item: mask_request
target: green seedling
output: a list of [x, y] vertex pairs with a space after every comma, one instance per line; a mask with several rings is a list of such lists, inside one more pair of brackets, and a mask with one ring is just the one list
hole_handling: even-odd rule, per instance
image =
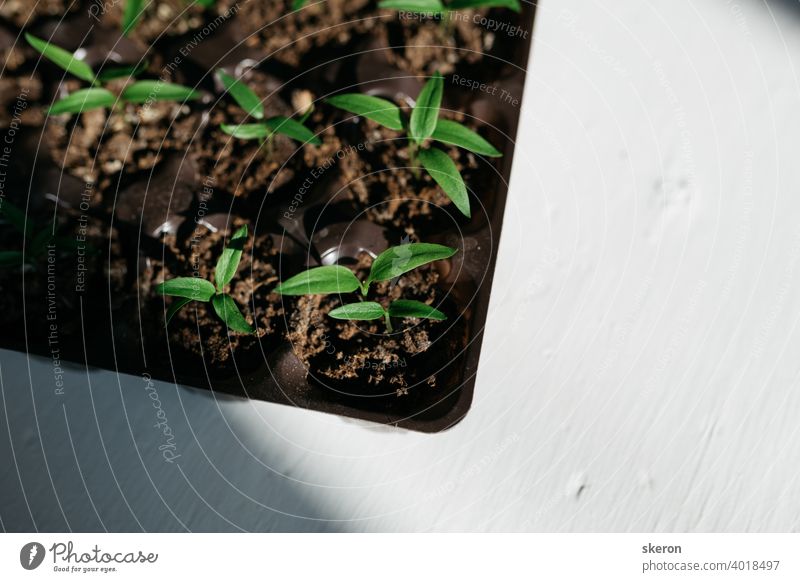
[[368, 118], [392, 130], [405, 132], [409, 139], [409, 156], [412, 168], [417, 168], [417, 160], [465, 217], [470, 217], [470, 204], [466, 187], [454, 161], [442, 150], [431, 145], [433, 141], [459, 147], [487, 157], [502, 157], [501, 153], [479, 134], [456, 122], [439, 117], [444, 85], [443, 77], [437, 72], [421, 89], [409, 118], [405, 118], [400, 108], [388, 100], [368, 95], [356, 93], [341, 94], [327, 99], [330, 104], [351, 113]]
[[191, 88], [158, 80], [144, 80], [136, 81], [126, 87], [119, 96], [100, 85], [115, 79], [124, 78], [133, 78], [144, 69], [145, 65], [109, 68], [97, 74], [84, 62], [68, 51], [32, 35], [26, 33], [25, 37], [29, 44], [43, 56], [54, 63], [68, 73], [90, 84], [90, 87], [78, 90], [51, 105], [47, 111], [48, 115], [67, 113], [80, 113], [94, 109], [115, 107], [119, 103], [141, 104], [156, 101], [173, 101], [180, 102], [199, 99], [201, 94]]
[[54, 235], [52, 227], [33, 224], [21, 209], [4, 199], [0, 204], [0, 216], [6, 220], [10, 226], [20, 233], [25, 239], [25, 250], [6, 250], [0, 251], [0, 267], [33, 266], [39, 264], [46, 254], [49, 245], [54, 244], [63, 249], [78, 249], [78, 242], [70, 237]]
[[444, 2], [441, 0], [381, 0], [378, 4], [378, 8], [446, 16], [451, 12], [470, 9], [491, 8], [497, 7], [510, 9], [516, 12], [520, 12], [521, 8], [519, 0], [448, 0]]
[[255, 330], [245, 319], [232, 297], [225, 292], [227, 286], [236, 274], [241, 258], [243, 248], [248, 236], [247, 226], [243, 226], [235, 232], [228, 245], [223, 251], [216, 265], [214, 275], [215, 285], [205, 279], [197, 277], [179, 277], [165, 281], [156, 287], [156, 291], [162, 295], [176, 297], [168, 309], [166, 316], [166, 325], [172, 318], [179, 310], [192, 301], [211, 302], [213, 309], [230, 330], [245, 334], [252, 334]]
[[127, 0], [124, 5], [121, 25], [123, 35], [126, 36], [137, 26], [143, 14], [145, 7], [145, 0]]
[[219, 79], [242, 110], [250, 117], [254, 118], [257, 122], [234, 125], [221, 124], [220, 128], [223, 132], [234, 137], [247, 140], [254, 139], [269, 143], [276, 134], [281, 134], [303, 143], [321, 144], [321, 140], [302, 123], [312, 111], [306, 111], [300, 121], [282, 116], [278, 116], [267, 118], [263, 104], [257, 94], [245, 84], [229, 75], [220, 69], [216, 72]]
[[[390, 281], [423, 265], [451, 257], [458, 251], [442, 245], [422, 243], [410, 243], [389, 248], [376, 257], [371, 266], [369, 274], [362, 283], [351, 270], [341, 265], [332, 265], [313, 268], [288, 279], [273, 289], [276, 293], [289, 296], [321, 294], [342, 294], [360, 291], [362, 298], [366, 298], [371, 284], [383, 281]], [[446, 316], [440, 311], [420, 301], [408, 300], [397, 300], [390, 303], [387, 310], [379, 302], [363, 301], [356, 303], [346, 304], [332, 310], [329, 314], [332, 318], [350, 320], [371, 320], [384, 318], [388, 333], [393, 331], [391, 318], [415, 318], [437, 320], [445, 320]]]
[[[159, 1], [157, 0], [152, 0], [148, 3], [147, 0], [127, 0], [123, 8], [122, 23], [121, 23], [123, 35], [126, 36], [138, 25], [145, 10], [147, 4]], [[209, 8], [215, 5], [216, 0], [187, 0], [186, 4], [196, 4], [204, 8]]]

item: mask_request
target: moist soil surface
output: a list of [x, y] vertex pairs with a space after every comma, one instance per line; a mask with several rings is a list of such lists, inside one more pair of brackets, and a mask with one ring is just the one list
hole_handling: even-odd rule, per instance
[[[423, 241], [445, 230], [466, 228], [471, 221], [462, 215], [427, 172], [420, 170], [420, 162], [410, 159], [409, 142], [406, 136], [388, 129], [368, 120], [362, 126], [364, 133], [358, 137], [365, 146], [357, 155], [349, 156], [342, 166], [342, 184], [334, 199], [330, 200], [330, 205], [347, 204], [363, 213], [368, 219], [390, 230], [390, 240], [399, 242], [404, 239]], [[471, 204], [476, 222], [482, 216], [481, 205], [491, 201], [491, 183], [497, 178], [490, 163], [465, 150], [432, 142], [430, 146], [449, 152], [471, 193]]]
[[[78, 116], [64, 115], [52, 116], [47, 120], [45, 139], [50, 148], [50, 156], [53, 162], [70, 174], [84, 182], [93, 184], [99, 192], [111, 189], [120, 174], [130, 175], [153, 169], [162, 158], [165, 152], [184, 152], [194, 137], [200, 122], [200, 115], [192, 112], [191, 105], [169, 102], [154, 102], [146, 106], [127, 104], [117, 110], [93, 109]], [[124, 87], [125, 82], [110, 83], [110, 89], [120, 93]], [[67, 91], [76, 90], [81, 87], [78, 82], [70, 81], [65, 84]]]
[[75, 3], [67, 0], [6, 0], [0, 4], [0, 18], [7, 20], [17, 26], [21, 27], [34, 22], [43, 17], [59, 17], [75, 8]]
[[[476, 64], [491, 50], [494, 43], [494, 35], [474, 24], [472, 19], [473, 11], [464, 11], [461, 17], [454, 17], [450, 19], [401, 17], [388, 19], [386, 26], [379, 30], [377, 46], [390, 47], [385, 56], [390, 64], [404, 71], [417, 75], [431, 75], [437, 71], [443, 74], [453, 73], [459, 66], [466, 67]], [[484, 9], [476, 14], [486, 14]]]
[[[454, 160], [471, 193], [472, 218], [463, 217], [427, 173], [415, 170], [404, 136], [362, 118], [353, 118], [323, 102], [331, 94], [365, 89], [407, 108], [426, 79], [437, 70], [446, 75], [444, 114], [480, 132], [509, 157], [511, 144], [479, 118], [462, 115], [483, 96], [449, 80], [455, 73], [492, 85], [514, 75], [527, 48], [526, 42], [490, 31], [476, 23], [472, 15], [523, 23], [531, 17], [499, 9], [471, 12], [449, 22], [377, 10], [375, 0], [333, 0], [292, 13], [290, 0], [271, 2], [220, 0], [207, 11], [178, 0], [153, 1], [127, 39], [120, 36], [121, 2], [98, 14], [92, 2], [76, 2], [64, 22], [65, 3], [59, 0], [34, 3], [9, 0], [0, 7], [0, 56], [5, 61], [0, 83], [0, 137], [12, 139], [0, 196], [29, 211], [29, 219], [52, 230], [61, 242], [38, 256], [28, 252], [26, 263], [0, 269], [0, 320], [7, 331], [2, 345], [54, 357], [49, 316], [56, 313], [58, 358], [166, 379], [387, 422], [422, 419], [414, 428], [449, 426], [467, 411], [463, 391], [471, 388], [489, 290], [465, 293], [453, 289], [480, 289], [491, 279], [492, 257], [454, 277], [450, 260], [422, 267], [395, 280], [371, 286], [369, 300], [415, 299], [435, 306], [449, 316], [446, 321], [392, 319], [394, 330], [388, 333], [384, 321], [352, 322], [329, 318], [330, 310], [359, 296], [281, 297], [271, 292], [278, 282], [335, 257], [364, 277], [374, 257], [388, 246], [411, 242], [486, 241], [495, 249], [499, 224], [486, 231], [502, 215], [508, 166], [505, 160], [487, 160], [457, 148], [436, 144]], [[87, 85], [43, 60], [28, 45], [16, 43], [22, 26], [39, 36], [59, 38], [73, 50], [83, 39], [92, 62], [104, 62], [107, 52], [114, 65], [146, 64], [137, 79], [162, 79], [199, 89], [204, 98], [187, 103], [158, 102], [46, 117], [50, 103]], [[213, 269], [231, 233], [245, 223], [250, 229], [241, 264], [227, 291], [257, 332], [251, 336], [230, 332], [208, 303], [194, 302], [182, 308], [166, 326], [164, 313], [174, 299], [156, 294], [155, 285], [169, 278], [195, 276], [213, 281]], [[318, 147], [277, 135], [266, 143], [229, 137], [219, 126], [253, 122], [214, 78], [218, 66], [246, 82], [262, 100], [267, 117], [308, 115], [304, 124], [323, 141]], [[0, 214], [0, 250], [31, 249], [31, 244]], [[288, 349], [299, 368], [277, 386], [270, 364]], [[115, 80], [105, 86], [119, 94], [131, 80]]]
[[[305, 296], [298, 299], [290, 317], [290, 329], [288, 337], [296, 353], [317, 382], [345, 395], [366, 396], [407, 395], [409, 390], [421, 385], [436, 387], [438, 370], [448, 362], [458, 345], [457, 334], [442, 335], [452, 326], [447, 322], [413, 319], [393, 319], [394, 324], [391, 333], [383, 320], [363, 321], [344, 321], [326, 317], [329, 311], [343, 304], [358, 301], [357, 295], [345, 297], [322, 295]], [[369, 295], [386, 306], [395, 299], [414, 299], [439, 307], [441, 302], [446, 302], [446, 294], [437, 285], [440, 273], [431, 266], [425, 266], [393, 281], [376, 284]], [[363, 253], [355, 269], [361, 278], [366, 278], [371, 257]]]
[[[228, 330], [226, 324], [218, 317], [209, 303], [193, 302], [177, 312], [166, 328], [173, 363], [161, 358], [160, 365], [175, 367], [175, 360], [193, 364], [196, 371], [204, 369], [212, 377], [224, 377], [251, 370], [259, 365], [264, 353], [269, 353], [279, 342], [284, 312], [278, 296], [270, 292], [278, 282], [279, 248], [269, 233], [256, 233], [255, 237], [250, 236], [243, 250], [239, 269], [227, 291], [234, 299], [247, 320], [258, 331], [253, 335], [243, 335]], [[174, 298], [162, 298], [153, 292], [154, 287], [162, 281], [176, 277], [198, 277], [214, 282], [214, 266], [226, 243], [223, 231], [210, 232], [208, 228], [199, 225], [187, 236], [166, 235], [163, 239], [163, 258], [147, 257], [144, 261], [144, 268], [135, 285], [142, 298], [143, 320], [156, 323], [150, 330], [155, 337], [164, 336], [164, 312]], [[237, 219], [233, 221], [233, 229], [246, 224], [245, 220]]]

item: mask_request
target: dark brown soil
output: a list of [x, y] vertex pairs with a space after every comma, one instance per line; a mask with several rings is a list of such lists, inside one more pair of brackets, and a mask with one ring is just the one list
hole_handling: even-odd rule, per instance
[[[207, 10], [200, 6], [181, 0], [159, 0], [147, 3], [146, 7], [135, 28], [129, 33], [128, 37], [144, 46], [148, 46], [167, 37], [183, 35], [201, 28], [210, 20], [220, 14], [224, 14], [235, 2], [234, 0], [217, 0], [214, 8]], [[102, 18], [102, 24], [112, 30], [120, 30], [122, 21], [124, 2], [120, 1], [111, 5], [107, 3], [108, 7]]]
[[41, 108], [36, 106], [35, 102], [41, 98], [42, 92], [41, 81], [36, 77], [2, 75], [0, 79], [0, 129], [6, 129], [13, 124], [24, 126], [34, 126], [41, 125], [44, 120], [44, 114]]
[[[127, 104], [116, 110], [96, 109], [77, 115], [57, 115], [49, 118], [46, 127], [46, 137], [53, 161], [67, 172], [85, 182], [95, 184], [102, 191], [109, 187], [116, 176], [123, 172], [130, 174], [153, 168], [167, 151], [184, 151], [192, 140], [201, 121], [200, 115], [193, 113], [190, 104], [157, 101], [147, 105]], [[68, 81], [64, 84], [70, 93], [80, 87], [78, 81]], [[125, 83], [121, 81], [108, 86], [115, 91], [121, 91]]]
[[64, 0], [4, 0], [0, 5], [0, 17], [9, 21], [18, 26], [28, 26], [41, 17], [56, 17], [64, 15], [68, 8], [74, 10], [76, 2]]
[[[393, 47], [386, 54], [388, 61], [394, 66], [409, 73], [428, 76], [437, 71], [443, 74], [451, 74], [459, 64], [472, 65], [482, 60], [486, 52], [490, 51], [494, 42], [494, 35], [472, 22], [473, 11], [461, 11], [458, 18], [454, 18], [448, 22], [435, 18], [427, 18], [415, 19], [401, 16], [398, 11], [387, 11], [391, 17], [387, 20], [387, 26], [379, 28], [377, 37], [379, 46]], [[486, 9], [477, 14], [487, 14]]]
[[[0, 137], [17, 132], [3, 193], [21, 207], [27, 202], [37, 222], [57, 219], [65, 234], [74, 238], [81, 228], [98, 252], [85, 259], [87, 274], [77, 271], [78, 255], [70, 248], [58, 248], [50, 272], [46, 256], [33, 265], [0, 271], [0, 320], [7, 331], [1, 345], [49, 355], [49, 309], [57, 310], [61, 358], [139, 374], [240, 394], [253, 388], [255, 397], [427, 430], [441, 430], [462, 418], [469, 406], [489, 292], [482, 275], [491, 271], [497, 228], [488, 233], [485, 220], [497, 226], [506, 193], [494, 169], [508, 173], [507, 160], [487, 162], [467, 152], [438, 144], [456, 163], [474, 197], [472, 220], [464, 218], [425, 171], [412, 172], [405, 139], [366, 120], [346, 121], [342, 112], [320, 102], [305, 124], [322, 138], [322, 146], [304, 145], [279, 135], [267, 146], [227, 136], [218, 126], [250, 121], [229, 96], [182, 105], [164, 102], [46, 118], [44, 109], [51, 101], [85, 86], [23, 44], [14, 45], [23, 28], [73, 50], [82, 44], [87, 62], [95, 68], [112, 54], [114, 64], [136, 63], [146, 51], [149, 78], [168, 72], [172, 81], [220, 95], [213, 69], [221, 67], [245, 80], [265, 101], [267, 115], [298, 116], [310, 101], [360, 85], [364, 91], [409, 104], [424, 78], [438, 70], [501, 85], [510, 68], [500, 64], [523, 43], [490, 33], [465, 16], [445, 25], [431, 19], [400, 18], [396, 11], [378, 11], [376, 0], [332, 0], [292, 13], [290, 0], [218, 0], [213, 8], [190, 7], [182, 0], [153, 1], [129, 39], [119, 39], [123, 2], [105, 2], [100, 26], [91, 18], [85, 1], [62, 22], [65, 0], [0, 1], [0, 54], [6, 69], [0, 80]], [[352, 322], [330, 319], [330, 309], [360, 297], [318, 296], [287, 298], [270, 293], [276, 283], [322, 261], [338, 260], [365, 274], [375, 252], [406, 241], [442, 242], [462, 249], [454, 259], [429, 265], [370, 289], [369, 300], [415, 299], [435, 305], [450, 317], [446, 322], [393, 319], [394, 331], [387, 334], [384, 321]], [[246, 222], [251, 233], [229, 292], [258, 334], [230, 333], [208, 303], [191, 303], [165, 327], [164, 312], [174, 299], [157, 296], [154, 286], [168, 278], [197, 275], [211, 280], [227, 234]], [[491, 102], [473, 111], [481, 96], [446, 84], [446, 106], [490, 119], [498, 109]], [[18, 249], [23, 240], [0, 219], [0, 249]], [[517, 15], [494, 10], [480, 13], [510, 19]], [[511, 134], [517, 122], [513, 111], [506, 116]], [[120, 93], [123, 80], [108, 88]]]
[[24, 47], [21, 43], [16, 43], [16, 35], [12, 33], [4, 27], [0, 26], [0, 62], [4, 65], [3, 77], [5, 78], [8, 74], [18, 70], [23, 64], [26, 58]]
[[[437, 388], [437, 373], [455, 353], [460, 342], [457, 333], [441, 336], [450, 323], [415, 319], [393, 320], [394, 332], [388, 333], [384, 320], [364, 321], [341, 321], [326, 316], [329, 311], [343, 304], [358, 301], [357, 294], [343, 298], [333, 295], [300, 296], [291, 312], [289, 339], [297, 355], [306, 366], [310, 377], [318, 384], [346, 394], [366, 396], [407, 395], [410, 390]], [[379, 283], [370, 292], [369, 299], [388, 305], [390, 301], [398, 299], [415, 299], [437, 306], [446, 295], [436, 286], [440, 275], [434, 267], [428, 266], [416, 270], [394, 281]], [[357, 269], [363, 278], [372, 259], [362, 253]], [[454, 306], [445, 303], [442, 309], [453, 312]]]
[[[293, 155], [299, 160], [303, 157], [295, 154], [302, 144], [282, 135], [277, 135], [268, 143], [261, 145], [259, 140], [244, 140], [227, 135], [220, 128], [221, 124], [235, 125], [242, 123], [255, 123], [231, 98], [227, 97], [225, 102], [219, 102], [212, 112], [202, 134], [191, 143], [191, 151], [197, 162], [203, 176], [211, 176], [215, 184], [224, 191], [235, 196], [256, 195], [263, 197], [268, 191], [276, 190], [290, 181], [295, 175], [294, 164], [286, 167]], [[296, 113], [276, 92], [278, 82], [257, 71], [251, 71], [244, 80], [258, 95], [264, 104], [266, 118], [277, 116], [292, 117]]]
[[[220, 377], [230, 375], [236, 368], [251, 368], [259, 364], [265, 353], [269, 353], [280, 340], [284, 312], [278, 296], [270, 292], [278, 282], [277, 270], [278, 249], [269, 234], [257, 233], [254, 239], [252, 232], [244, 248], [239, 269], [228, 290], [247, 320], [258, 329], [254, 336], [230, 332], [209, 304], [197, 302], [188, 305], [178, 312], [168, 326], [169, 343], [176, 352], [172, 357], [189, 361], [196, 360], [195, 366], [205, 361], [209, 375]], [[143, 319], [154, 323], [150, 333], [163, 336], [164, 311], [174, 299], [157, 296], [153, 290], [158, 283], [175, 277], [198, 276], [213, 282], [213, 270], [225, 243], [222, 230], [214, 233], [199, 224], [190, 235], [181, 239], [172, 235], [164, 237], [163, 262], [154, 257], [144, 261], [143, 270], [136, 284], [136, 290], [145, 300], [142, 308], [147, 311]], [[233, 221], [232, 230], [246, 223], [237, 218]]]
[[[359, 156], [352, 156], [341, 166], [346, 187], [339, 197], [355, 201], [370, 220], [416, 239], [425, 240], [427, 236], [466, 222], [465, 218], [425, 170], [414, 171], [411, 167], [420, 163], [413, 164], [409, 158], [408, 139], [404, 136], [368, 120], [364, 122], [366, 150]], [[487, 182], [486, 163], [480, 165], [477, 157], [465, 150], [436, 143], [435, 147], [442, 149], [454, 160], [468, 187], [481, 192], [480, 184]], [[473, 215], [478, 210], [473, 207]]]
[[329, 50], [331, 45], [344, 46], [358, 34], [370, 33], [377, 28], [378, 20], [376, 12], [368, 10], [371, 0], [330, 0], [317, 4], [315, 0], [311, 0], [304, 9], [293, 13], [291, 9], [292, 0], [252, 1], [241, 4], [238, 17], [246, 24], [246, 31], [249, 37], [246, 42], [250, 46], [262, 50], [271, 58], [292, 66], [298, 66], [305, 54], [315, 48], [324, 47]]

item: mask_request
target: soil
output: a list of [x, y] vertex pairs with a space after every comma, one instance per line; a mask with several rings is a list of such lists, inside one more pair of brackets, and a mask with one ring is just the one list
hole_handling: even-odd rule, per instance
[[[396, 11], [389, 11], [391, 16], [385, 27], [381, 27], [377, 37], [379, 46], [392, 47], [386, 53], [386, 57], [390, 64], [401, 70], [417, 75], [429, 76], [438, 71], [444, 75], [453, 73], [458, 65], [474, 65], [482, 60], [485, 54], [492, 50], [495, 38], [494, 34], [485, 30], [472, 21], [473, 11], [461, 11], [449, 21], [444, 21], [438, 18], [409, 18]], [[482, 10], [474, 13], [485, 15], [488, 11]]]
[[[464, 227], [469, 222], [435, 183], [429, 174], [423, 170], [416, 172], [408, 168], [414, 165], [409, 158], [408, 143], [405, 136], [367, 120], [363, 123], [364, 133], [361, 139], [366, 145], [362, 155], [350, 157], [347, 163], [342, 165], [343, 181], [346, 185], [339, 195], [339, 199], [353, 202], [369, 219], [392, 230], [391, 240], [397, 240], [407, 237], [417, 240], [425, 240], [431, 235], [456, 226]], [[481, 198], [487, 200], [487, 187], [495, 177], [489, 162], [481, 161], [473, 154], [465, 150], [436, 143], [434, 146], [447, 152], [454, 161], [466, 183], [473, 191], [482, 193]], [[473, 215], [477, 218], [482, 212], [473, 199]]]
[[[0, 270], [3, 345], [50, 356], [48, 311], [58, 311], [59, 358], [260, 398], [426, 430], [440, 430], [458, 421], [469, 407], [505, 193], [499, 174], [508, 176], [510, 156], [488, 162], [460, 149], [441, 146], [456, 163], [474, 197], [472, 220], [463, 217], [427, 174], [410, 171], [407, 149], [396, 133], [363, 119], [351, 121], [320, 99], [355, 87], [409, 106], [425, 78], [437, 70], [501, 84], [519, 69], [499, 66], [496, 60], [527, 53], [517, 40], [494, 35], [465, 17], [445, 26], [430, 19], [400, 19], [395, 11], [378, 11], [374, 0], [333, 0], [292, 13], [289, 0], [275, 2], [220, 0], [208, 11], [179, 0], [154, 1], [128, 39], [122, 39], [118, 27], [123, 3], [108, 3], [98, 27], [85, 2], [62, 23], [63, 1], [6, 2], [0, 10], [0, 53], [6, 64], [0, 80], [0, 136], [16, 134], [2, 194], [46, 225], [56, 220], [66, 237], [85, 236], [96, 251], [82, 259], [87, 270], [79, 271], [75, 249], [58, 248], [50, 271], [46, 256], [32, 266]], [[393, 319], [394, 331], [387, 334], [384, 321], [350, 322], [329, 318], [330, 310], [358, 296], [280, 297], [270, 292], [277, 283], [308, 268], [335, 260], [365, 274], [373, 258], [388, 246], [411, 241], [438, 242], [460, 247], [459, 255], [370, 288], [370, 300], [414, 299], [435, 305], [450, 317], [445, 322]], [[148, 69], [140, 78], [159, 78], [199, 88], [210, 98], [184, 105], [164, 102], [46, 118], [43, 107], [85, 85], [64, 73], [15, 40], [28, 19], [35, 19], [34, 34], [58, 38], [73, 51], [83, 37], [87, 62], [97, 68], [112, 50], [115, 64], [137, 62], [147, 51]], [[166, 327], [163, 315], [173, 299], [156, 295], [154, 286], [168, 278], [197, 275], [211, 280], [227, 234], [246, 223], [251, 233], [229, 291], [244, 315], [259, 330], [252, 336], [230, 333], [208, 303], [187, 304]], [[218, 66], [241, 78], [264, 100], [268, 116], [298, 116], [311, 102], [316, 106], [305, 124], [323, 140], [320, 146], [304, 145], [279, 135], [268, 146], [227, 136], [218, 126], [252, 121], [222, 90], [213, 73]], [[498, 106], [460, 88], [446, 93], [446, 111], [485, 112], [494, 124]], [[22, 239], [0, 219], [0, 249], [18, 249]], [[460, 114], [452, 114], [502, 148], [504, 137]], [[479, 14], [510, 20], [518, 16], [493, 10]], [[513, 138], [517, 110], [503, 129]], [[120, 79], [108, 88], [119, 93], [126, 84]]]
[[16, 35], [0, 24], [0, 62], [2, 62], [5, 69], [4, 76], [9, 72], [14, 72], [25, 63], [26, 56], [24, 48], [21, 44], [16, 42]]
[[[172, 366], [174, 362], [193, 363], [193, 368], [183, 367], [197, 371], [204, 368], [210, 376], [220, 378], [255, 368], [262, 363], [264, 355], [275, 349], [280, 340], [284, 313], [279, 296], [270, 292], [278, 282], [279, 247], [275, 245], [272, 234], [258, 233], [254, 236], [250, 236], [243, 250], [240, 266], [228, 290], [246, 318], [257, 330], [255, 335], [229, 334], [225, 323], [218, 317], [209, 303], [194, 302], [180, 310], [166, 328], [173, 361], [151, 356], [151, 366]], [[174, 298], [160, 298], [153, 290], [158, 283], [176, 277], [197, 276], [213, 282], [216, 262], [225, 245], [225, 233], [221, 231], [214, 232], [199, 224], [189, 236], [168, 235], [163, 238], [163, 260], [151, 256], [145, 261], [143, 270], [134, 287], [142, 298], [143, 321], [150, 322], [150, 333], [157, 338], [164, 334], [164, 313]], [[232, 223], [232, 230], [247, 223], [242, 219], [234, 219]]]
[[41, 125], [44, 121], [44, 112], [39, 108], [30, 104], [39, 100], [42, 94], [42, 85], [38, 77], [19, 76], [19, 77], [6, 76], [0, 78], [0, 130], [7, 129], [13, 124], [24, 126], [34, 126]]
[[344, 47], [358, 35], [370, 34], [379, 26], [376, 12], [370, 9], [373, 3], [369, 0], [329, 0], [319, 3], [312, 0], [301, 11], [293, 12], [291, 8], [292, 0], [278, 0], [269, 2], [250, 1], [242, 4], [239, 13], [239, 18], [246, 23], [246, 43], [251, 47], [261, 50], [272, 59], [291, 66], [300, 66], [306, 55], [316, 49], [324, 48], [327, 60], [332, 57], [331, 49]]
[[[213, 9], [206, 10], [201, 6], [194, 4], [190, 4], [184, 0], [156, 0], [145, 4], [145, 9], [136, 26], [127, 36], [143, 46], [148, 47], [166, 37], [180, 36], [202, 28], [206, 24], [209, 17], [224, 14], [236, 2], [229, 0], [217, 0]], [[120, 30], [123, 16], [124, 2], [120, 1], [112, 4], [104, 3], [105, 11], [101, 19], [103, 26], [111, 30]]]
[[[291, 181], [295, 174], [294, 168], [286, 165], [294, 158], [302, 158], [295, 154], [302, 144], [282, 135], [277, 135], [268, 143], [263, 145], [257, 140], [242, 140], [226, 134], [220, 129], [221, 124], [235, 125], [242, 123], [254, 123], [231, 98], [227, 97], [225, 102], [220, 102], [212, 111], [202, 133], [191, 145], [191, 154], [197, 160], [202, 176], [210, 176], [217, 187], [234, 196], [264, 196], [267, 192], [276, 190]], [[263, 100], [266, 118], [281, 116], [291, 117], [296, 112], [276, 93], [278, 85], [277, 81], [258, 71], [251, 71], [244, 81]]]
[[[331, 310], [343, 304], [358, 301], [357, 293], [343, 298], [335, 295], [316, 295], [300, 297], [292, 308], [288, 338], [315, 384], [346, 396], [377, 397], [390, 395], [407, 396], [411, 390], [423, 390], [437, 387], [437, 372], [451, 360], [459, 346], [459, 336], [451, 330], [448, 322], [415, 319], [393, 320], [393, 332], [388, 332], [384, 321], [341, 321], [326, 316]], [[437, 285], [440, 273], [430, 265], [411, 272], [394, 281], [379, 283], [372, 288], [369, 299], [378, 301], [386, 306], [395, 299], [414, 299], [438, 306], [444, 301], [444, 310], [453, 314], [454, 305], [447, 305], [446, 294]], [[361, 254], [356, 269], [362, 279], [366, 277], [372, 260], [367, 254]]]
[[75, 9], [75, 2], [64, 0], [4, 0], [0, 5], [0, 17], [7, 20], [20, 27], [27, 26], [42, 17], [58, 17], [62, 16], [67, 12]]
[[[101, 191], [109, 188], [120, 173], [132, 174], [152, 169], [168, 151], [184, 151], [193, 138], [201, 121], [200, 115], [192, 113], [192, 105], [157, 101], [147, 105], [124, 104], [119, 110], [94, 109], [77, 116], [71, 115], [52, 116], [48, 119], [46, 139], [50, 147], [50, 155], [54, 162], [70, 174], [87, 183], [93, 184]], [[106, 86], [113, 92], [121, 92], [127, 81], [115, 81]], [[69, 93], [81, 87], [79, 81], [65, 81], [65, 88]]]
[[40, 109], [33, 105], [42, 98], [43, 89], [41, 78], [38, 72], [26, 67], [26, 60], [31, 56], [28, 48], [17, 40], [17, 35], [0, 23], [0, 67], [3, 71], [0, 77], [0, 130], [7, 129], [12, 122], [18, 125], [36, 126], [42, 124], [44, 117]]

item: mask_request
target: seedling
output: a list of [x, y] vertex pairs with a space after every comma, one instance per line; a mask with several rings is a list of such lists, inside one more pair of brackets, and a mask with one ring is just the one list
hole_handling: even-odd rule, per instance
[[77, 248], [77, 243], [73, 238], [62, 236], [54, 236], [52, 227], [33, 224], [22, 210], [4, 199], [0, 205], [0, 216], [4, 217], [9, 224], [23, 236], [26, 242], [25, 250], [8, 250], [0, 251], [0, 267], [12, 267], [28, 265], [33, 266], [38, 265], [48, 251], [48, 245], [55, 244], [63, 248]]
[[[458, 250], [441, 245], [422, 243], [410, 243], [389, 248], [376, 257], [371, 266], [368, 277], [361, 283], [350, 269], [340, 265], [334, 265], [312, 268], [285, 281], [276, 287], [274, 293], [290, 296], [318, 294], [339, 294], [359, 291], [365, 299], [372, 283], [392, 280], [423, 265], [453, 256]], [[391, 318], [415, 318], [437, 320], [446, 320], [446, 314], [422, 302], [413, 300], [396, 300], [390, 303], [387, 310], [379, 302], [363, 301], [357, 303], [345, 304], [329, 312], [329, 316], [337, 319], [352, 320], [371, 320], [384, 318], [388, 333], [393, 331]]]
[[400, 108], [388, 100], [368, 95], [356, 93], [341, 94], [327, 99], [330, 104], [354, 114], [368, 118], [390, 129], [407, 133], [409, 140], [409, 156], [412, 168], [417, 168], [417, 159], [464, 216], [470, 217], [470, 204], [465, 184], [453, 160], [442, 150], [432, 146], [431, 141], [457, 146], [475, 153], [489, 157], [502, 157], [501, 153], [480, 135], [455, 121], [439, 118], [440, 109], [443, 93], [443, 77], [437, 72], [421, 89], [409, 118], [405, 119]]
[[255, 330], [245, 319], [232, 297], [225, 292], [227, 286], [233, 278], [238, 268], [244, 245], [248, 235], [248, 230], [246, 225], [236, 231], [229, 244], [223, 251], [215, 267], [214, 278], [216, 285], [205, 279], [197, 277], [179, 277], [165, 281], [156, 287], [156, 292], [162, 294], [176, 297], [166, 313], [166, 325], [179, 310], [192, 301], [210, 302], [215, 312], [230, 329], [239, 333], [252, 334]]
[[428, 13], [438, 15], [448, 16], [448, 13], [460, 10], [498, 7], [510, 9], [518, 13], [521, 9], [519, 0], [448, 0], [444, 2], [441, 0], [383, 0], [378, 3], [378, 7], [384, 9], [392, 9], [420, 13]]
[[236, 125], [221, 124], [220, 128], [227, 134], [240, 139], [259, 139], [262, 143], [271, 141], [275, 134], [282, 134], [303, 143], [321, 144], [321, 140], [310, 130], [304, 126], [303, 122], [311, 112], [310, 108], [299, 121], [281, 116], [267, 118], [263, 104], [257, 94], [245, 84], [219, 69], [217, 75], [220, 80], [239, 106], [249, 116], [259, 121], [255, 123], [244, 123]]
[[125, 88], [119, 96], [100, 85], [115, 79], [128, 77], [133, 78], [143, 70], [144, 66], [110, 68], [97, 74], [87, 64], [72, 53], [41, 39], [26, 33], [27, 42], [43, 56], [67, 72], [84, 81], [90, 83], [91, 87], [78, 90], [51, 105], [47, 111], [48, 115], [67, 113], [79, 113], [98, 108], [110, 108], [116, 106], [118, 102], [124, 103], [141, 104], [156, 101], [177, 101], [196, 100], [202, 96], [199, 92], [187, 87], [158, 80], [146, 80], [136, 81]]
[[[127, 0], [123, 9], [122, 24], [122, 31], [124, 36], [127, 36], [138, 24], [144, 12], [146, 0]], [[194, 3], [206, 8], [210, 8], [215, 4], [216, 0], [191, 0], [187, 0], [188, 5]], [[153, 2], [157, 2], [157, 0], [150, 0]]]

